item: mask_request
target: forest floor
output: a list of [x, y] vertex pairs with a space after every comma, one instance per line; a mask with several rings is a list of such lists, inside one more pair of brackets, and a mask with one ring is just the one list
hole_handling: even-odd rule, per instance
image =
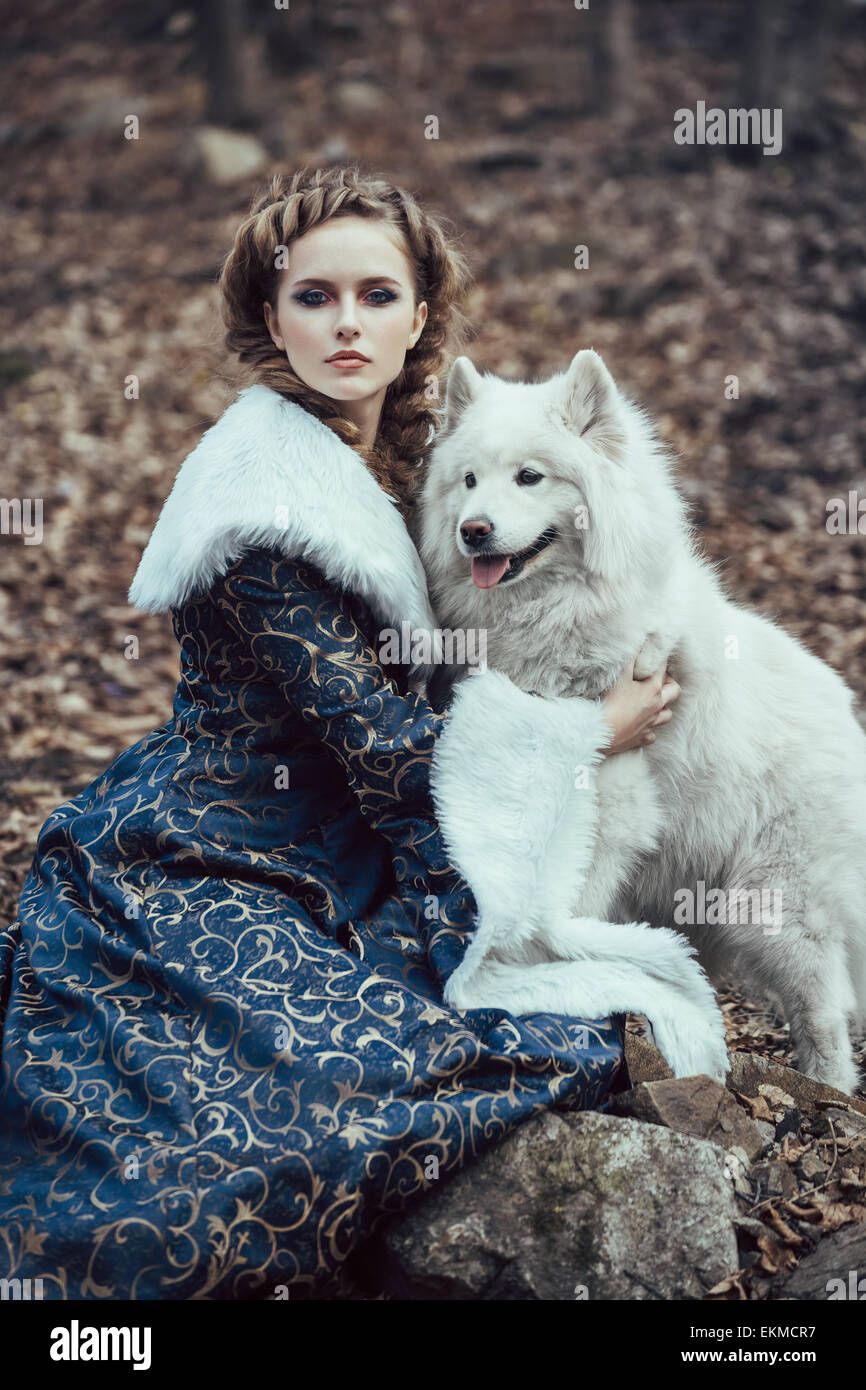
[[[129, 584], [178, 464], [232, 397], [237, 377], [223, 350], [214, 278], [254, 188], [275, 170], [352, 159], [419, 192], [427, 205], [453, 218], [477, 279], [466, 310], [475, 332], [468, 351], [478, 366], [508, 377], [539, 378], [564, 367], [582, 345], [598, 348], [623, 388], [649, 409], [673, 452], [704, 550], [717, 563], [732, 597], [775, 619], [844, 676], [861, 701], [866, 695], [866, 533], [831, 534], [826, 524], [829, 499], [866, 494], [862, 384], [866, 375], [866, 113], [866, 12], [853, 10], [832, 67], [827, 113], [815, 137], [776, 156], [744, 161], [721, 149], [678, 148], [672, 141], [673, 111], [703, 98], [724, 105], [736, 72], [736, 8], [707, 1], [635, 6], [637, 65], [627, 114], [602, 120], [585, 106], [593, 62], [573, 13], [549, 0], [531, 8], [458, 4], [349, 8], [321, 18], [321, 63], [288, 77], [269, 68], [261, 40], [246, 53], [259, 116], [249, 127], [269, 155], [260, 175], [223, 185], [208, 179], [198, 143], [206, 102], [191, 14], [169, 6], [40, 0], [7, 21], [2, 125], [7, 191], [0, 227], [8, 264], [0, 289], [2, 495], [44, 499], [42, 544], [0, 535], [0, 745], [0, 920], [12, 921], [40, 825], [52, 809], [96, 778], [117, 754], [169, 718], [179, 662], [169, 620], [136, 613], [126, 601]], [[789, 1030], [754, 1002], [730, 991], [722, 996], [731, 1044], [790, 1062]], [[122, 138], [127, 114], [140, 116], [140, 139]], [[126, 400], [123, 381], [132, 373], [140, 379], [140, 399]], [[573, 247], [589, 246], [590, 269], [574, 269]], [[440, 115], [439, 140], [423, 138], [429, 113]], [[738, 377], [739, 398], [726, 399], [725, 381]], [[139, 657], [126, 660], [129, 635], [139, 638]]]

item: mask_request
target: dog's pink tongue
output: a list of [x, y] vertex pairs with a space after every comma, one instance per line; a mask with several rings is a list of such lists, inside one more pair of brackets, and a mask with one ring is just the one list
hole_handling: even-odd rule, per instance
[[472, 578], [475, 585], [480, 588], [485, 589], [495, 586], [502, 577], [509, 565], [509, 556], [480, 556], [472, 558]]

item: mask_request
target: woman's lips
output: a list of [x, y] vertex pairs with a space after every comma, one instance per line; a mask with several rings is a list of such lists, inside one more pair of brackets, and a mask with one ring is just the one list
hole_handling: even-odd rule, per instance
[[336, 358], [328, 362], [327, 364], [340, 369], [348, 369], [359, 368], [369, 364], [366, 359], [354, 358]]

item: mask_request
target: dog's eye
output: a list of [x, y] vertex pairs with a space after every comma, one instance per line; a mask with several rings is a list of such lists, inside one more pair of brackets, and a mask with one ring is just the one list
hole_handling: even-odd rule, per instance
[[470, 472], [465, 475], [465, 481], [467, 488], [472, 488], [476, 486], [476, 479], [474, 473]]
[[532, 485], [538, 482], [542, 479], [543, 475], [529, 468], [522, 468], [517, 475], [517, 483], [523, 485]]

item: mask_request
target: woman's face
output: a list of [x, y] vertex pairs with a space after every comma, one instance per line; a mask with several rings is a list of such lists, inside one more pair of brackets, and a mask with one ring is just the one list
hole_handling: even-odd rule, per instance
[[[347, 405], [346, 416], [369, 426], [373, 412], [377, 422], [387, 386], [399, 375], [407, 349], [415, 345], [428, 315], [425, 301], [415, 306], [411, 264], [402, 247], [400, 233], [377, 221], [355, 216], [333, 218], [289, 243], [286, 268], [280, 269], [276, 304], [264, 303], [264, 317], [275, 345], [285, 353], [293, 370], [307, 385]], [[364, 359], [354, 365], [340, 365], [339, 353], [357, 353]]]

